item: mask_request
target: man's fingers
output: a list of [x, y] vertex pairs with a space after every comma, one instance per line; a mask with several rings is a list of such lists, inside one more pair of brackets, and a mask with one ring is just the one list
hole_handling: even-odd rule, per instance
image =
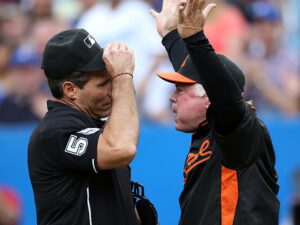
[[188, 7], [185, 5], [189, 4], [187, 2], [187, 0], [181, 0], [177, 3], [177, 7], [181, 7], [179, 8], [186, 10], [185, 8]]
[[209, 4], [204, 8], [203, 13], [204, 18], [207, 19], [207, 18], [212, 11], [216, 6], [216, 4], [212, 3]]
[[107, 56], [111, 49], [111, 46], [113, 45], [109, 44], [104, 47], [103, 56], [103, 57], [101, 58], [106, 59]]
[[103, 48], [107, 50], [111, 48], [111, 44], [108, 44]]
[[198, 8], [202, 9], [204, 6], [206, 2], [205, 0], [196, 0], [198, 1], [197, 8]]
[[119, 50], [126, 51], [128, 50], [128, 48], [126, 44], [120, 44]]
[[184, 21], [185, 16], [184, 14], [186, 3], [187, 3], [186, 0], [181, 0], [178, 4], [177, 6], [178, 10], [178, 23], [183, 23]]
[[178, 23], [181, 24], [184, 22], [184, 10], [181, 5], [178, 9], [179, 13], [178, 11]]
[[154, 18], [157, 18], [159, 14], [159, 13], [152, 9], [151, 8], [150, 13]]
[[115, 52], [118, 51], [119, 47], [120, 49], [121, 43], [117, 41], [113, 41], [115, 42], [112, 42], [111, 49], [111, 51]]
[[195, 8], [196, 8], [196, 5], [198, 0], [188, 0], [185, 7], [185, 13], [187, 16], [193, 13]]

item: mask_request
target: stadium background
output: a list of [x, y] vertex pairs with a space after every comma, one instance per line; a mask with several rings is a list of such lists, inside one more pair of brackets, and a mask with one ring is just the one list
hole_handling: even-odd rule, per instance
[[[0, 0], [0, 174], [0, 199], [6, 207], [11, 209], [18, 215], [19, 225], [36, 225], [34, 200], [27, 167], [27, 146], [30, 134], [45, 111], [45, 100], [51, 98], [40, 67], [40, 55], [47, 40], [54, 34], [66, 28], [83, 27], [90, 31], [102, 46], [114, 40], [126, 43], [135, 50], [136, 60], [135, 84], [141, 124], [141, 131], [137, 155], [131, 165], [132, 171], [132, 179], [144, 185], [146, 194], [157, 208], [160, 225], [177, 225], [180, 212], [178, 200], [183, 184], [183, 166], [190, 142], [191, 135], [178, 132], [174, 130], [168, 97], [173, 87], [153, 76], [155, 71], [168, 71], [172, 70], [165, 53], [156, 34], [154, 22], [148, 12], [151, 7], [159, 9], [161, 5], [161, 0], [124, 0], [124, 6], [118, 10], [110, 10], [104, 7], [93, 7], [98, 0]], [[215, 0], [220, 10], [218, 15], [224, 16], [216, 21], [228, 21], [217, 25], [208, 23], [207, 34], [217, 50], [229, 56], [244, 70], [247, 81], [246, 98], [253, 99], [258, 111], [258, 116], [266, 122], [272, 137], [276, 155], [276, 168], [279, 174], [280, 225], [294, 225], [291, 219], [293, 206], [300, 203], [300, 64], [299, 56], [300, 42], [300, 2], [296, 0]], [[269, 44], [274, 40], [276, 52], [267, 56]], [[99, 0], [109, 4], [115, 0]], [[129, 20], [128, 14], [134, 19]], [[254, 74], [263, 74], [255, 77]]]
[[[145, 186], [145, 193], [148, 198], [152, 200], [157, 209], [161, 225], [166, 225], [177, 224], [180, 212], [178, 200], [183, 184], [183, 168], [185, 157], [187, 153], [190, 140], [190, 135], [180, 133], [169, 127], [162, 127], [151, 124], [143, 123], [141, 126], [141, 132], [137, 155], [134, 161], [131, 165], [132, 171], [132, 179], [139, 182]], [[32, 225], [36, 224], [35, 217], [35, 208], [32, 190], [28, 174], [27, 163], [27, 143], [34, 124], [29, 124], [20, 126], [0, 126], [0, 147], [1, 151], [0, 164], [0, 180], [2, 184], [13, 186], [18, 192], [22, 203], [22, 225]], [[267, 126], [269, 127], [276, 153], [277, 160], [276, 165], [279, 175], [279, 180], [280, 190], [278, 196], [281, 202], [280, 217], [281, 221], [285, 218], [289, 216], [293, 193], [292, 177], [293, 173], [300, 165], [300, 119], [291, 121], [285, 121], [281, 118], [277, 118], [276, 121], [267, 121]]]

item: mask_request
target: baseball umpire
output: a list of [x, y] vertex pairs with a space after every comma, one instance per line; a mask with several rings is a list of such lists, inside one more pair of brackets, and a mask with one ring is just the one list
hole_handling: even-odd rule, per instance
[[[91, 35], [83, 29], [73, 29], [64, 31], [56, 35], [48, 41], [43, 54], [42, 68], [48, 80], [49, 87], [56, 101], [47, 101], [48, 112], [32, 133], [28, 148], [28, 166], [36, 204], [37, 220], [38, 225], [54, 224], [69, 225], [137, 225], [138, 223], [131, 194], [130, 171], [129, 163], [133, 160], [136, 152], [139, 135], [139, 125], [133, 85], [134, 57], [133, 51], [123, 44], [114, 42], [102, 49]], [[106, 124], [99, 119], [110, 116]]]
[[205, 36], [203, 30], [206, 18], [215, 6], [215, 4], [206, 4], [206, 0], [164, 0], [163, 8], [161, 13], [150, 11], [156, 20], [158, 32], [163, 38], [163, 43], [167, 50], [171, 61], [176, 72], [166, 73], [156, 73], [164, 80], [175, 83], [176, 89], [170, 98], [173, 110], [176, 130], [193, 134], [190, 149], [185, 161], [184, 172], [184, 188], [179, 199], [181, 210], [180, 225], [189, 225], [194, 224], [201, 225], [278, 225], [279, 208], [280, 204], [276, 196], [279, 189], [277, 182], [278, 176], [274, 167], [275, 163], [275, 155], [270, 136], [264, 123], [257, 118], [254, 107], [251, 103], [244, 101], [242, 95], [244, 89], [245, 79], [241, 70], [225, 56], [216, 53]]

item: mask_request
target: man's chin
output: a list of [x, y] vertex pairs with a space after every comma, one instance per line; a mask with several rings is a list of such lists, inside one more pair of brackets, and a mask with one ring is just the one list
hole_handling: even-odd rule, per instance
[[181, 126], [175, 123], [175, 129], [178, 131], [186, 133], [194, 133], [195, 131], [195, 129], [187, 127]]
[[98, 113], [97, 114], [98, 119], [106, 118], [110, 116], [111, 110], [112, 109], [110, 109], [106, 111], [102, 111]]
[[102, 113], [99, 117], [101, 118], [105, 118], [110, 116], [110, 112], [112, 111], [110, 111], [106, 113]]

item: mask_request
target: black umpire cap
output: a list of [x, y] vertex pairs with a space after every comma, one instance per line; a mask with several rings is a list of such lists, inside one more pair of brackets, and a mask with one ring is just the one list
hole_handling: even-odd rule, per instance
[[[182, 63], [181, 67], [178, 72], [157, 72], [157, 75], [161, 78], [169, 82], [176, 83], [185, 83], [189, 84], [196, 83], [201, 83], [200, 77], [198, 74], [198, 72], [193, 63], [190, 56], [187, 56], [187, 57], [183, 63]], [[217, 54], [218, 57], [221, 62], [228, 70], [231, 74], [241, 91], [242, 92], [244, 91], [245, 79], [243, 72], [236, 66], [233, 62], [223, 55], [219, 54]]]
[[100, 47], [96, 41], [86, 30], [82, 29], [72, 29], [61, 32], [57, 34], [48, 41], [44, 50], [41, 68], [44, 70], [46, 77], [56, 79], [62, 78], [71, 73], [75, 71], [84, 72], [93, 72], [100, 71], [106, 69], [105, 64], [102, 58], [103, 52], [103, 48]]

